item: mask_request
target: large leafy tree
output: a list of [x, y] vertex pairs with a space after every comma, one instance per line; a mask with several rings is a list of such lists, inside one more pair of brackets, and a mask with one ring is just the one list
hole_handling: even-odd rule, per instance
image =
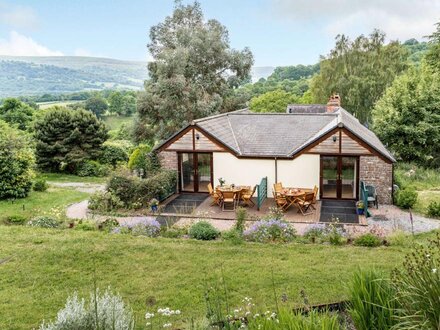
[[93, 113], [82, 109], [76, 110], [70, 110], [60, 107], [54, 107], [46, 112], [35, 124], [36, 153], [38, 166], [44, 170], [57, 171], [64, 170], [73, 173], [83, 161], [91, 159], [96, 159], [100, 156], [102, 144], [107, 138], [107, 131], [103, 122], [96, 117]]
[[323, 57], [320, 62], [320, 73], [312, 79], [311, 90], [315, 103], [326, 103], [330, 94], [337, 92], [342, 96], [342, 105], [363, 123], [369, 122], [371, 115], [371, 111], [374, 105], [392, 83], [395, 77], [406, 69], [407, 51], [397, 42], [391, 42], [385, 46], [385, 34], [376, 30], [367, 37], [362, 35], [353, 40], [343, 35], [337, 35], [336, 40], [336, 45], [327, 57]]
[[32, 186], [32, 182], [33, 174], [32, 167], [34, 163], [34, 158], [33, 151], [30, 146], [31, 144], [27, 136], [24, 132], [10, 126], [5, 122], [0, 119], [0, 199], [13, 198], [22, 198], [27, 196]]
[[268, 92], [252, 99], [250, 103], [250, 110], [257, 112], [285, 112], [288, 104], [298, 103], [299, 99], [298, 97], [292, 94], [286, 92], [282, 90], [274, 90], [276, 91]]
[[405, 161], [413, 161], [425, 166], [440, 166], [440, 72], [433, 73], [426, 64], [419, 68], [412, 68], [406, 73], [398, 77], [384, 95], [377, 103], [373, 111], [373, 117], [374, 129], [383, 142], [387, 144], [397, 157]]
[[84, 108], [92, 112], [97, 116], [99, 117], [104, 114], [108, 107], [107, 101], [99, 95], [97, 95], [90, 97], [85, 103]]
[[148, 48], [154, 60], [148, 64], [150, 80], [146, 82], [145, 91], [138, 100], [138, 109], [139, 117], [136, 134], [138, 139], [154, 138], [162, 138], [166, 137], [194, 119], [217, 113], [221, 111], [224, 99], [238, 82], [249, 78], [250, 70], [253, 63], [253, 57], [248, 47], [240, 51], [230, 48], [228, 33], [227, 29], [216, 20], [206, 20], [198, 2], [188, 5], [182, 5], [180, 1], [176, 1], [174, 12], [161, 23], [151, 28]]
[[426, 60], [430, 67], [436, 71], [440, 71], [440, 22], [436, 23], [437, 30], [436, 28], [436, 30], [433, 34], [429, 36], [429, 43], [430, 45], [427, 56], [426, 55]]
[[5, 121], [11, 125], [16, 127], [22, 130], [26, 130], [29, 126], [33, 119], [34, 111], [32, 107], [25, 103], [24, 103], [17, 99], [13, 98], [9, 98], [4, 100], [0, 107], [0, 119]]

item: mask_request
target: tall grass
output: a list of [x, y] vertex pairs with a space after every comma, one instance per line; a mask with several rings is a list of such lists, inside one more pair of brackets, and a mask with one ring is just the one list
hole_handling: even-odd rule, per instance
[[383, 279], [383, 275], [374, 270], [362, 271], [357, 270], [354, 275], [350, 287], [350, 297], [351, 303], [349, 309], [349, 313], [355, 325], [357, 330], [384, 330], [389, 329], [396, 324], [395, 311], [397, 304], [395, 297], [395, 291], [387, 280]]
[[436, 190], [440, 189], [440, 175], [438, 169], [429, 169], [418, 166], [414, 164], [408, 163], [398, 163], [395, 169], [395, 180], [398, 185], [402, 188], [407, 187], [412, 187], [418, 190]]

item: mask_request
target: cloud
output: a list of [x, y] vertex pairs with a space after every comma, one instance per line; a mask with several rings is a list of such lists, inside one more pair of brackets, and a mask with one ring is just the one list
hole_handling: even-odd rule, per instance
[[61, 56], [64, 54], [59, 51], [55, 51], [51, 50], [44, 46], [39, 44], [29, 37], [22, 35], [15, 31], [11, 31], [8, 39], [0, 39], [0, 55], [21, 56]]
[[435, 0], [319, 0], [301, 1], [297, 0], [272, 0], [272, 11], [275, 16], [291, 21], [299, 21], [303, 23], [309, 21], [322, 26], [323, 31], [334, 36], [341, 33], [355, 36], [361, 33], [367, 34], [375, 28], [379, 28], [385, 32], [389, 39], [396, 39], [405, 40], [411, 38], [421, 38], [432, 33], [435, 29], [434, 24], [440, 20], [440, 1]]
[[18, 28], [35, 29], [39, 24], [37, 16], [32, 8], [27, 6], [10, 5], [4, 2], [0, 2], [0, 24], [4, 24], [14, 28]]

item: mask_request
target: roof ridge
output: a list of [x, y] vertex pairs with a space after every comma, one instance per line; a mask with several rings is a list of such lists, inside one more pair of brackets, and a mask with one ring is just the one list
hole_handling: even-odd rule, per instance
[[242, 109], [236, 110], [229, 112], [217, 114], [210, 116], [197, 119], [193, 120], [192, 123], [197, 123], [212, 119], [219, 118], [224, 116], [228, 116], [230, 114], [242, 112], [250, 110], [248, 108], [244, 108]]
[[231, 123], [229, 116], [227, 116], [227, 118], [229, 125], [230, 128], [232, 133], [232, 136], [237, 147], [238, 152], [240, 153], [238, 154], [242, 154], [241, 150], [235, 135], [234, 130]]
[[312, 116], [337, 116], [337, 114], [335, 113], [284, 113], [286, 112], [275, 113], [270, 112], [265, 113], [247, 112], [245, 113], [228, 113], [226, 114], [239, 115], [258, 115], [267, 116], [271, 115], [276, 116], [290, 116], [294, 115], [299, 116], [299, 115]]

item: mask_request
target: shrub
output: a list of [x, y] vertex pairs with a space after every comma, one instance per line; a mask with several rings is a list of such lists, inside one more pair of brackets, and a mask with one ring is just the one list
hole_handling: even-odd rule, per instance
[[160, 168], [160, 162], [157, 153], [151, 151], [152, 147], [148, 145], [141, 145], [133, 151], [129, 158], [128, 165], [129, 169], [134, 170], [141, 172], [142, 170], [144, 178], [150, 176], [157, 172]]
[[428, 215], [432, 217], [440, 217], [440, 202], [433, 201], [432, 200], [428, 206]]
[[99, 162], [91, 160], [86, 160], [79, 164], [77, 169], [76, 174], [81, 177], [87, 177], [91, 176], [102, 177], [107, 176], [110, 170], [111, 169], [107, 166], [99, 163]]
[[416, 204], [418, 197], [418, 193], [412, 188], [406, 188], [398, 191], [397, 196], [397, 205], [402, 208], [407, 209], [411, 208]]
[[230, 230], [226, 231], [221, 234], [222, 239], [226, 241], [228, 241], [234, 244], [239, 244], [243, 243], [244, 239], [243, 238], [243, 232], [240, 231], [234, 228], [233, 228]]
[[236, 218], [235, 229], [241, 233], [243, 233], [245, 227], [245, 223], [247, 215], [247, 211], [245, 208], [241, 207], [238, 207], [236, 213]]
[[384, 280], [381, 274], [371, 271], [356, 271], [349, 286], [350, 296], [350, 300], [349, 313], [357, 330], [383, 329], [384, 330], [389, 329], [396, 323], [395, 318], [395, 312], [397, 305], [395, 298], [395, 291], [387, 280]]
[[382, 244], [382, 240], [377, 236], [371, 233], [367, 233], [357, 237], [354, 241], [354, 245], [360, 246], [371, 247], [376, 247], [381, 245]]
[[0, 199], [15, 198], [23, 198], [28, 195], [32, 187], [32, 181], [34, 174], [32, 168], [34, 164], [34, 160], [33, 151], [28, 136], [24, 133], [16, 129], [11, 127], [1, 120], [0, 121]]
[[32, 227], [51, 228], [55, 228], [59, 226], [59, 224], [58, 220], [52, 217], [48, 216], [39, 216], [32, 218], [27, 224], [27, 225]]
[[220, 233], [213, 225], [206, 221], [199, 221], [191, 226], [189, 230], [189, 236], [192, 238], [199, 240], [213, 240], [220, 236]]
[[124, 303], [122, 299], [119, 295], [115, 295], [108, 289], [102, 294], [98, 289], [91, 293], [89, 302], [87, 304], [85, 299], [79, 299], [77, 293], [75, 293], [67, 299], [66, 303], [64, 308], [58, 311], [56, 319], [52, 322], [47, 324], [44, 321], [38, 330], [63, 330], [100, 329], [129, 330], [134, 329], [134, 319], [131, 310]]
[[78, 230], [89, 231], [93, 231], [97, 229], [95, 223], [90, 221], [84, 221], [80, 220], [74, 227], [74, 229]]
[[33, 189], [34, 191], [43, 192], [47, 190], [48, 189], [48, 185], [46, 180], [41, 178], [36, 180], [35, 181], [33, 185]]
[[162, 231], [161, 236], [167, 238], [179, 238], [185, 235], [186, 234], [186, 230], [182, 228], [178, 228], [172, 227]]
[[117, 219], [113, 218], [108, 218], [102, 222], [99, 227], [101, 229], [109, 232], [113, 231], [113, 229], [119, 226], [119, 223]]
[[317, 242], [322, 239], [324, 238], [326, 232], [326, 228], [325, 224], [312, 224], [307, 227], [303, 235], [306, 239], [313, 243]]
[[388, 236], [388, 241], [391, 246], [407, 246], [413, 243], [413, 236], [410, 235], [401, 230], [397, 230], [392, 233], [392, 234]]
[[10, 216], [7, 216], [5, 220], [7, 224], [16, 225], [22, 225], [26, 223], [28, 219], [26, 217], [19, 215], [14, 215]]
[[344, 239], [344, 233], [343, 228], [341, 228], [338, 224], [340, 219], [336, 218], [335, 218], [333, 222], [329, 224], [327, 234], [326, 236], [331, 244], [334, 245], [342, 245], [344, 242], [343, 237]]
[[287, 242], [292, 241], [295, 237], [296, 231], [291, 225], [284, 221], [275, 219], [270, 220], [262, 220], [255, 223], [247, 230], [243, 234], [245, 239], [250, 241], [263, 242]]
[[129, 222], [120, 224], [120, 226], [113, 229], [112, 233], [126, 233], [131, 234], [134, 236], [140, 236], [155, 237], [159, 236], [161, 228], [160, 224], [156, 220], [144, 219], [138, 219], [136, 220], [132, 220]]
[[102, 153], [99, 159], [101, 163], [111, 165], [115, 168], [118, 163], [127, 163], [129, 158], [129, 152], [132, 146], [131, 141], [119, 140], [114, 141], [107, 141], [103, 144]]
[[429, 240], [428, 246], [419, 246], [412, 252], [407, 255], [403, 263], [403, 268], [395, 270], [392, 277], [392, 284], [396, 291], [395, 298], [399, 306], [397, 315], [398, 321], [396, 328], [401, 329], [440, 329], [440, 302], [439, 298], [440, 294], [440, 233], [437, 233], [436, 239]]
[[88, 208], [95, 211], [100, 212], [108, 212], [119, 209], [124, 207], [124, 203], [116, 196], [110, 192], [102, 192], [98, 191], [89, 197], [89, 203]]

